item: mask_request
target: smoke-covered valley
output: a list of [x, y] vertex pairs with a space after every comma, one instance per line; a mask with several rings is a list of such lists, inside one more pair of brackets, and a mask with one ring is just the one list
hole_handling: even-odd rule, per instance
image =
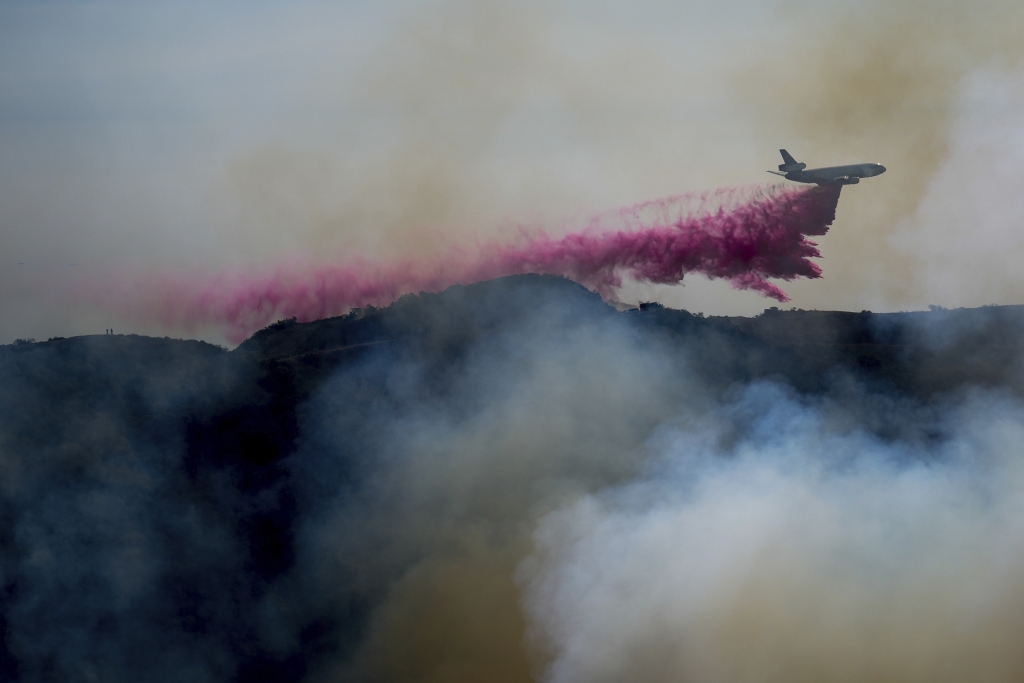
[[200, 342], [116, 334], [0, 346], [0, 679], [20, 681], [700, 681], [1021, 680], [1024, 577], [1022, 307], [881, 314], [769, 310], [754, 318], [706, 317], [652, 305], [621, 312], [562, 277], [523, 275], [401, 299], [392, 305], [310, 323], [280, 322], [255, 334], [233, 351]]

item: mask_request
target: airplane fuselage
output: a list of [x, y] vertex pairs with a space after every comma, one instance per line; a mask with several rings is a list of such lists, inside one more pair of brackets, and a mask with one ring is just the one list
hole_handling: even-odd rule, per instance
[[855, 164], [787, 172], [784, 176], [786, 179], [805, 183], [812, 183], [823, 185], [834, 183], [855, 184], [862, 178], [877, 176], [886, 171], [885, 167], [876, 163], [862, 163]]
[[876, 176], [885, 172], [886, 168], [880, 164], [874, 163], [865, 163], [810, 169], [806, 169], [806, 164], [798, 161], [784, 149], [780, 150], [784, 163], [778, 166], [779, 171], [768, 171], [771, 173], [782, 176], [789, 180], [820, 185], [839, 184], [858, 184], [861, 178]]

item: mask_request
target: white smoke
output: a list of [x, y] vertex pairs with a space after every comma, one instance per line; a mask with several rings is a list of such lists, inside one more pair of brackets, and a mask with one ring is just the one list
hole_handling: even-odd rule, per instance
[[591, 495], [548, 515], [537, 528], [535, 553], [518, 569], [533, 639], [549, 656], [540, 679], [556, 683], [616, 681], [1020, 681], [1024, 675], [1019, 639], [1024, 623], [1024, 417], [1019, 403], [980, 393], [933, 414], [890, 405], [917, 428], [889, 442], [866, 432], [834, 403], [801, 401], [774, 385], [754, 384], [700, 426], [664, 426], [650, 442], [658, 464], [637, 482]]
[[924, 199], [913, 218], [902, 223], [892, 240], [896, 247], [917, 261], [917, 297], [926, 297], [919, 304], [936, 303], [946, 306], [974, 306], [995, 303], [1016, 305], [1024, 294], [1024, 272], [1018, 266], [1024, 254], [1024, 194], [1019, 190], [1024, 173], [1024, 122], [1019, 113], [1024, 110], [1024, 71], [992, 67], [975, 72], [963, 82], [956, 105], [949, 158], [932, 180]]

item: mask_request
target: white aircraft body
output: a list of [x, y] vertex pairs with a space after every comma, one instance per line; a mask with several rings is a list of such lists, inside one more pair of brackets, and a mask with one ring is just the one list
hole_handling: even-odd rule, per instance
[[798, 162], [784, 149], [779, 150], [785, 163], [778, 166], [779, 171], [767, 171], [797, 182], [812, 183], [819, 185], [842, 184], [856, 184], [863, 178], [879, 175], [885, 172], [886, 168], [880, 164], [874, 163], [864, 163], [812, 169], [806, 169], [806, 164]]

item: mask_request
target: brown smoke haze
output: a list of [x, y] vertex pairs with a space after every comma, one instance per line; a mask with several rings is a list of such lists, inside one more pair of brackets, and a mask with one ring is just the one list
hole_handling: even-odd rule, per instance
[[[741, 71], [741, 89], [752, 105], [764, 113], [761, 130], [790, 140], [811, 158], [883, 160], [889, 170], [884, 181], [867, 192], [850, 192], [844, 197], [840, 226], [829, 238], [829, 284], [806, 294], [816, 307], [837, 306], [853, 309], [859, 302], [876, 306], [918, 306], [937, 289], [922, 281], [921, 265], [914, 251], [932, 241], [926, 238], [903, 249], [893, 249], [889, 242], [900, 222], [916, 212], [936, 174], [950, 159], [950, 148], [956, 144], [954, 124], [964, 79], [977, 69], [1018, 70], [1024, 51], [1019, 35], [1024, 25], [1024, 8], [1017, 2], [984, 2], [968, 6], [960, 3], [903, 1], [816, 6], [799, 2], [784, 4], [782, 14], [788, 27], [767, 67], [744, 66]], [[968, 202], [970, 184], [992, 181], [963, 174], [959, 188], [950, 188], [962, 202]], [[958, 227], [966, 233], [972, 229], [969, 219]], [[1005, 155], [1011, 159], [1019, 154], [1014, 148]]]
[[[557, 229], [567, 217], [686, 191], [769, 181], [781, 146], [812, 166], [876, 160], [889, 168], [884, 176], [846, 190], [833, 232], [822, 240], [825, 280], [797, 285], [791, 293], [798, 307], [857, 310], [1016, 302], [1023, 290], [1007, 267], [986, 270], [987, 285], [975, 286], [969, 276], [986, 257], [1017, 253], [1013, 198], [1002, 193], [981, 205], [973, 198], [993, 180], [1021, 167], [1019, 145], [986, 145], [983, 155], [972, 152], [978, 132], [998, 129], [1003, 140], [1020, 137], [1012, 84], [1019, 78], [1024, 10], [1015, 2], [828, 2], [641, 3], [630, 9], [569, 1], [550, 3], [445, 0], [372, 9], [310, 2], [288, 10], [135, 9], [119, 17], [114, 6], [68, 5], [69, 24], [14, 3], [7, 7], [3, 97], [0, 222], [8, 261], [0, 278], [9, 336], [46, 336], [120, 325], [117, 319], [62, 296], [81, 277], [129, 280], [156, 268], [269, 267], [291, 257], [326, 260], [437, 254], [453, 243], [508, 237], [520, 226]], [[697, 278], [682, 287], [627, 286], [621, 296], [717, 313], [752, 314], [765, 307], [761, 299]], [[966, 222], [990, 226], [962, 264], [949, 238], [967, 231]], [[955, 273], [956, 287], [936, 281], [935, 272]], [[992, 85], [988, 92], [970, 85], [982, 77]]]
[[[775, 149], [785, 146], [811, 165], [880, 160], [890, 169], [886, 176], [845, 193], [836, 228], [824, 241], [826, 281], [797, 285], [794, 302], [807, 308], [922, 307], [934, 290], [913, 247], [904, 249], [890, 243], [901, 223], [914, 215], [936, 173], [947, 163], [961, 84], [977, 68], [1018, 69], [1024, 12], [1016, 2], [987, 2], [970, 8], [956, 3], [785, 3], [773, 9], [738, 2], [716, 16], [717, 41], [692, 29], [699, 22], [709, 23], [707, 12], [690, 6], [669, 16], [680, 33], [673, 39], [624, 22], [616, 26], [582, 19], [576, 6], [450, 1], [421, 6], [396, 24], [392, 34], [361, 67], [347, 105], [360, 113], [304, 152], [274, 145], [239, 154], [231, 166], [228, 189], [247, 226], [263, 225], [266, 233], [299, 233], [299, 248], [389, 256], [437, 252], [450, 243], [507, 234], [510, 227], [554, 221], [572, 211], [592, 210], [647, 197], [722, 184], [767, 181], [761, 169], [776, 166]], [[756, 312], [763, 302], [696, 281], [690, 288], [629, 288], [623, 297], [660, 298], [671, 304], [722, 312]], [[647, 7], [644, 21], [655, 21], [667, 10]]]
[[[296, 226], [305, 231], [303, 247], [387, 256], [438, 253], [450, 244], [494, 235], [510, 228], [560, 218], [558, 213], [634, 201], [639, 195], [676, 193], [680, 185], [668, 179], [650, 184], [652, 162], [660, 166], [657, 147], [636, 139], [634, 128], [658, 116], [658, 124], [646, 136], [665, 129], [663, 107], [675, 103], [655, 91], [679, 76], [630, 35], [621, 36], [624, 45], [604, 44], [605, 35], [561, 36], [553, 9], [534, 3], [462, 2], [455, 0], [421, 6], [397, 23], [391, 35], [371, 53], [359, 71], [348, 105], [358, 111], [352, 123], [332, 129], [326, 150], [296, 151], [274, 145], [241, 153], [229, 170], [228, 191], [243, 212], [243, 225], [261, 224], [270, 231]], [[609, 197], [607, 173], [614, 184], [628, 183]], [[583, 43], [584, 55], [573, 55], [572, 41]], [[641, 121], [623, 120], [639, 112]]]
[[[493, 174], [481, 178], [505, 121], [525, 98], [531, 77], [541, 70], [545, 57], [532, 51], [547, 48], [535, 37], [542, 25], [530, 3], [516, 6], [486, 3], [448, 3], [420, 8], [398, 21], [387, 40], [370, 53], [355, 78], [355, 90], [345, 105], [356, 110], [354, 121], [328, 131], [327, 149], [319, 142], [310, 141], [315, 149], [297, 150], [284, 145], [258, 146], [237, 156], [229, 168], [227, 191], [237, 200], [243, 226], [262, 226], [271, 231], [305, 231], [304, 242], [290, 247], [356, 251], [364, 255], [413, 256], [474, 235], [482, 222], [493, 221], [495, 206], [500, 203], [501, 182]], [[316, 86], [330, 90], [329, 75], [322, 75]]]

